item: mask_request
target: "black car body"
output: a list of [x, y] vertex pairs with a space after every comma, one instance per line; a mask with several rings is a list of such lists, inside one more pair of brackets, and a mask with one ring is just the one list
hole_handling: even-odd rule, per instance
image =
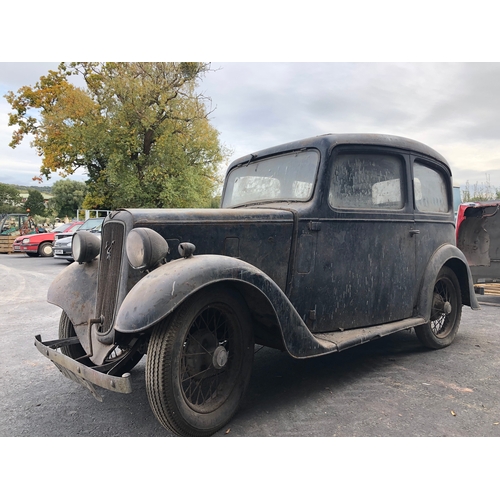
[[227, 172], [220, 209], [133, 209], [113, 212], [103, 223], [101, 243], [78, 231], [74, 240], [75, 262], [56, 278], [50, 289], [47, 300], [63, 308], [58, 340], [43, 342], [38, 336], [35, 345], [67, 375], [95, 392], [95, 385], [123, 393], [131, 390], [128, 372], [146, 352], [146, 387], [151, 407], [161, 424], [180, 435], [210, 435], [226, 424], [237, 410], [250, 376], [254, 343], [284, 350], [297, 359], [334, 353], [403, 329], [413, 328], [424, 345], [436, 349], [450, 345], [458, 331], [462, 304], [478, 309], [468, 262], [456, 245], [451, 172], [445, 158], [421, 143], [399, 137], [367, 134], [342, 134], [320, 136], [267, 149], [232, 162]]

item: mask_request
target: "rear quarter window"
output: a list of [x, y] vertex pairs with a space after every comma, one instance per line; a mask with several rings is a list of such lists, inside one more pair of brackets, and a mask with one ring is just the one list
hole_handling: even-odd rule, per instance
[[422, 163], [415, 161], [413, 168], [414, 174], [415, 207], [419, 212], [430, 213], [448, 213], [449, 209], [449, 203], [445, 179], [441, 173]]

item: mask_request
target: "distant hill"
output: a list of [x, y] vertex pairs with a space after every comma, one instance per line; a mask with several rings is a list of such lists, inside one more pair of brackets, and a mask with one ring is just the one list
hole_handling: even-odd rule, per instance
[[24, 186], [12, 184], [7, 184], [7, 185], [14, 187], [21, 192], [27, 192], [32, 189], [35, 190], [42, 192], [42, 193], [51, 194], [51, 186]]

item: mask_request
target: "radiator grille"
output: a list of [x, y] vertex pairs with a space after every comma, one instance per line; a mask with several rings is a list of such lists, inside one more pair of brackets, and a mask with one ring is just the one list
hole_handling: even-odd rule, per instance
[[124, 238], [124, 228], [123, 224], [115, 222], [108, 222], [103, 226], [102, 235], [99, 276], [97, 296], [96, 315], [97, 318], [103, 318], [103, 322], [99, 329], [101, 333], [106, 333], [113, 327], [115, 309], [118, 295], [121, 270], [123, 242]]

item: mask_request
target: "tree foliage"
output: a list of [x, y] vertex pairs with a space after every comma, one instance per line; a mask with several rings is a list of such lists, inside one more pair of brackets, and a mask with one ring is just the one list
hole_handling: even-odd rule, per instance
[[34, 189], [30, 189], [28, 193], [29, 193], [27, 200], [24, 204], [24, 208], [26, 212], [29, 212], [33, 216], [37, 215], [44, 216], [46, 213], [46, 208], [44, 202], [44, 198], [41, 192]]
[[[28, 135], [33, 137], [32, 145], [42, 158], [41, 175], [48, 179], [55, 171], [64, 177], [81, 168], [85, 169], [89, 178], [84, 208], [165, 207], [208, 206], [215, 189], [218, 185], [217, 167], [225, 159], [226, 151], [219, 141], [218, 133], [209, 121], [208, 98], [197, 92], [197, 85], [209, 69], [208, 65], [201, 63], [61, 63], [57, 71], [50, 71], [33, 86], [22, 87], [17, 93], [10, 92], [5, 96], [13, 111], [9, 116], [9, 125], [16, 127], [10, 145], [15, 148]], [[76, 76], [86, 84], [84, 89], [71, 83]]]
[[17, 213], [24, 212], [24, 210], [21, 206], [21, 199], [20, 192], [14, 187], [7, 184], [0, 183], [0, 214], [9, 213]]
[[85, 197], [87, 193], [87, 185], [83, 182], [66, 179], [57, 181], [52, 185], [52, 197], [49, 202], [49, 208], [54, 214], [57, 217], [63, 218], [67, 216], [70, 217], [76, 213], [78, 209], [82, 208]]

